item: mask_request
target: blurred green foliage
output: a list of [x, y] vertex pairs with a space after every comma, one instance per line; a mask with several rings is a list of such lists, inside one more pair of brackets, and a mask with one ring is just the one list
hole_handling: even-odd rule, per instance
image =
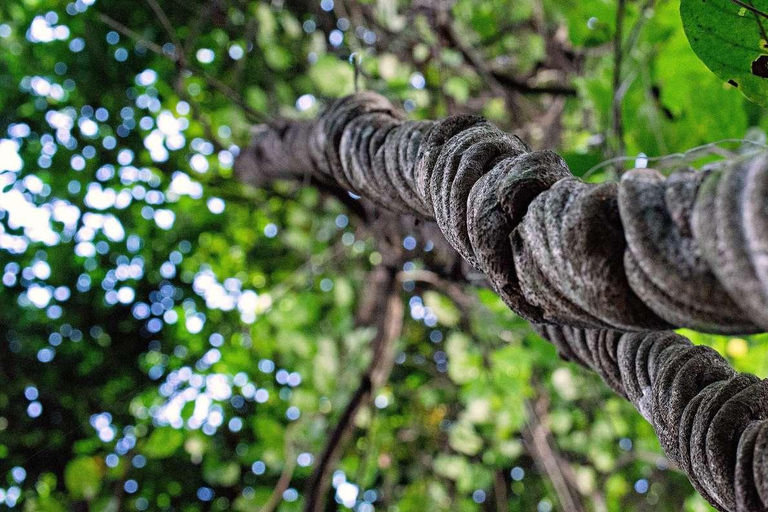
[[[435, 14], [397, 1], [198, 1], [18, 0], [0, 4], [0, 344], [0, 506], [35, 511], [82, 510], [260, 510], [272, 499], [281, 511], [300, 510], [313, 465], [367, 365], [373, 328], [355, 323], [355, 309], [365, 290], [365, 275], [382, 260], [374, 237], [339, 203], [299, 184], [279, 184], [266, 191], [242, 187], [232, 180], [233, 159], [248, 142], [250, 126], [262, 119], [312, 117], [328, 99], [353, 92], [356, 74], [349, 61], [359, 61], [359, 85], [386, 94], [417, 119], [477, 111], [537, 146], [557, 148], [579, 176], [616, 153], [613, 104], [615, 1], [457, 0], [446, 13], [460, 42], [480, 56], [488, 69], [478, 69], [435, 25]], [[578, 493], [588, 510], [711, 510], [680, 473], [668, 467], [651, 426], [592, 374], [561, 360], [488, 290], [466, 289], [478, 306], [467, 311], [440, 289], [405, 280], [406, 319], [390, 380], [360, 416], [334, 476], [332, 509], [381, 510], [560, 510], [552, 481], [523, 441], [533, 405], [544, 403], [552, 450], [571, 467]], [[722, 139], [742, 139], [750, 127], [767, 128], [765, 113], [707, 70], [688, 45], [675, 1], [626, 3], [621, 121], [627, 162], [673, 153]], [[685, 333], [725, 354], [738, 369], [765, 375], [768, 364], [766, 337], [744, 340]], [[407, 268], [425, 268], [430, 240], [419, 240]], [[554, 95], [520, 91], [520, 82], [532, 88], [554, 84], [570, 92]], [[290, 477], [289, 487], [273, 497], [280, 475]], [[680, 158], [662, 161], [667, 168], [692, 163]], [[611, 168], [603, 167], [589, 179], [606, 180]]]

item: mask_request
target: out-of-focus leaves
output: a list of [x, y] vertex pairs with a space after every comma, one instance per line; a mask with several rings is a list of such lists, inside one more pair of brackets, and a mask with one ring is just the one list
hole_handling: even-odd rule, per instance
[[465, 334], [457, 333], [452, 333], [446, 341], [446, 351], [449, 357], [448, 374], [456, 382], [460, 384], [468, 382], [473, 380], [480, 376], [481, 356], [470, 348], [470, 340]]
[[343, 62], [329, 55], [323, 55], [310, 70], [310, 78], [320, 94], [332, 97], [339, 97], [354, 91], [354, 71], [352, 66], [348, 63]]
[[77, 500], [82, 499], [90, 501], [97, 495], [101, 487], [104, 471], [101, 461], [94, 457], [80, 457], [73, 460], [67, 464], [64, 473], [64, 482], [73, 499]]
[[437, 317], [439, 323], [447, 327], [455, 327], [459, 321], [460, 315], [458, 308], [454, 304], [448, 297], [432, 291], [428, 291], [424, 293], [424, 303], [427, 307], [431, 308]]
[[147, 457], [159, 459], [170, 457], [178, 449], [184, 444], [184, 436], [182, 432], [169, 427], [161, 427], [153, 430], [142, 447], [142, 451]]
[[217, 486], [229, 487], [234, 485], [239, 481], [241, 474], [240, 466], [234, 461], [223, 463], [212, 459], [211, 462], [203, 466], [203, 475], [205, 479], [209, 484]]
[[462, 421], [453, 426], [450, 432], [449, 441], [452, 448], [457, 451], [469, 455], [474, 455], [478, 453], [482, 447], [482, 438], [476, 433], [472, 424], [468, 421]]
[[590, 47], [603, 44], [609, 41], [615, 29], [616, 3], [605, 0], [589, 0], [576, 2], [572, 0], [558, 0], [552, 4], [557, 9], [566, 17], [570, 38], [575, 45]]

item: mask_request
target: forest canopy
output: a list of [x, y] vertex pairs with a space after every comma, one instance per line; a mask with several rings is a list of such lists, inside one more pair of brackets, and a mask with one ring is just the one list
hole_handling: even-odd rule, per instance
[[[372, 216], [358, 196], [301, 178], [246, 185], [234, 171], [260, 129], [316, 117], [336, 99], [364, 89], [380, 93], [414, 120], [433, 120], [460, 114], [478, 114], [537, 149], [552, 149], [562, 156], [573, 174], [592, 184], [616, 180], [627, 169], [653, 167], [666, 174], [766, 148], [768, 71], [763, 25], [767, 2], [712, 1], [730, 14], [719, 17], [696, 1], [642, 0], [413, 0], [75, 0], [13, 0], [0, 3], [0, 508], [34, 511], [199, 510], [295, 511], [313, 505], [313, 510], [401, 511], [442, 510], [688, 510], [714, 510], [664, 455], [652, 425], [594, 374], [561, 358], [447, 247], [439, 232], [409, 218]], [[738, 371], [768, 375], [768, 336], [720, 336], [680, 330], [696, 344], [713, 347]]]

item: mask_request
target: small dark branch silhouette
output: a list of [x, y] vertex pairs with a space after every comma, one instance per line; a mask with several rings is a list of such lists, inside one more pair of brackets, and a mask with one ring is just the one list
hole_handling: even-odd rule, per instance
[[768, 18], [768, 14], [756, 8], [751, 5], [740, 0], [731, 0], [731, 2], [742, 7], [751, 12], [755, 14], [764, 18]]
[[531, 85], [526, 82], [491, 69], [487, 65], [483, 57], [478, 54], [474, 49], [462, 42], [449, 18], [438, 23], [435, 30], [442, 35], [448, 45], [461, 53], [465, 60], [486, 83], [500, 95], [506, 95], [512, 92], [527, 94], [545, 94], [575, 96], [577, 91], [572, 87], [560, 85]]
[[[622, 101], [623, 97], [621, 77], [622, 73], [624, 51], [623, 40], [623, 27], [626, 10], [626, 0], [618, 0], [616, 19], [616, 30], [614, 38], [614, 65], [612, 85], [613, 89], [612, 100], [612, 128], [616, 146], [616, 156], [623, 155], [625, 151], [622, 112]], [[621, 175], [621, 167], [617, 165], [616, 172], [616, 179]]]
[[296, 461], [292, 438], [293, 430], [289, 427], [285, 433], [284, 438], [284, 457], [285, 459], [283, 469], [270, 497], [266, 504], [261, 508], [259, 512], [274, 512], [283, 499], [282, 497], [284, 493], [288, 488], [293, 477], [296, 465]]
[[270, 119], [264, 114], [255, 110], [249, 106], [240, 94], [219, 79], [189, 64], [183, 56], [183, 46], [177, 46], [173, 52], [167, 52], [158, 44], [146, 38], [118, 21], [103, 13], [97, 13], [98, 20], [125, 36], [144, 46], [154, 53], [177, 63], [181, 69], [189, 72], [205, 81], [208, 85], [223, 94], [243, 111], [246, 116], [253, 122], [260, 123], [271, 123]]

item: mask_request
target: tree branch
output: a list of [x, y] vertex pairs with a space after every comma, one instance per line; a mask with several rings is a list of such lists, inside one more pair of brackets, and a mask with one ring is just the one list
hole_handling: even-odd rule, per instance
[[494, 482], [493, 489], [494, 491], [495, 505], [497, 512], [506, 512], [509, 508], [509, 499], [507, 490], [508, 486], [508, 482], [506, 481], [504, 472], [501, 470], [496, 470], [494, 473]]
[[380, 266], [373, 271], [377, 285], [373, 291], [378, 297], [378, 307], [381, 312], [377, 333], [372, 343], [372, 358], [368, 368], [361, 378], [360, 384], [350, 399], [338, 422], [330, 433], [323, 451], [317, 462], [306, 491], [305, 512], [320, 512], [324, 510], [326, 496], [330, 483], [330, 476], [354, 428], [354, 421], [358, 413], [369, 404], [374, 394], [387, 380], [392, 368], [396, 343], [402, 328], [404, 309], [401, 299], [397, 276], [393, 269]]
[[284, 492], [287, 490], [293, 477], [296, 465], [295, 455], [292, 443], [292, 435], [293, 429], [289, 428], [286, 432], [284, 438], [285, 442], [284, 451], [285, 462], [280, 476], [267, 503], [260, 509], [260, 512], [274, 512], [282, 500]]
[[441, 290], [445, 293], [458, 305], [463, 309], [470, 310], [477, 308], [478, 304], [476, 300], [465, 292], [457, 284], [448, 281], [442, 278], [434, 272], [427, 270], [412, 270], [400, 272], [400, 280], [404, 281], [409, 280], [427, 283]]
[[551, 85], [542, 85], [540, 86], [530, 85], [526, 82], [507, 75], [497, 71], [491, 71], [493, 78], [506, 87], [524, 94], [548, 94], [575, 97], [577, 93], [576, 89], [570, 86], [559, 85], [555, 84]]
[[210, 86], [223, 94], [239, 107], [252, 122], [269, 124], [273, 122], [263, 114], [250, 107], [240, 95], [225, 83], [209, 74], [185, 62], [181, 54], [183, 47], [177, 48], [172, 52], [165, 52], [161, 46], [153, 42], [105, 14], [97, 13], [97, 19], [125, 36], [146, 47], [151, 51], [178, 64], [182, 70], [183, 69], [202, 79]]
[[[618, 0], [616, 19], [616, 26], [614, 40], [614, 65], [612, 85], [613, 89], [612, 102], [612, 126], [613, 132], [616, 142], [616, 155], [623, 155], [625, 152], [623, 138], [624, 140], [622, 113], [622, 105], [621, 78], [623, 62], [623, 29], [626, 7], [626, 0]], [[617, 179], [621, 173], [620, 167], [617, 167], [616, 175]]]
[[768, 14], [740, 0], [731, 0], [734, 4], [738, 5], [759, 16], [766, 18], [768, 18]]
[[160, 21], [175, 48], [175, 52], [178, 57], [178, 61], [182, 67], [186, 67], [186, 57], [183, 52], [184, 48], [167, 16], [165, 12], [156, 0], [145, 0]]
[[548, 425], [549, 421], [546, 411], [548, 404], [546, 397], [540, 394], [536, 400], [526, 402], [526, 410], [528, 414], [528, 423], [527, 428], [523, 430], [523, 440], [527, 448], [528, 453], [533, 457], [536, 464], [549, 478], [557, 495], [562, 509], [571, 512], [585, 512], [586, 508], [582, 498], [575, 484], [574, 476], [570, 465], [559, 455], [554, 447], [550, 444], [551, 432]]
[[153, 42], [105, 14], [99, 12], [96, 15], [98, 20], [105, 24], [117, 32], [144, 46], [152, 52], [164, 57], [171, 58], [163, 51], [162, 47]]
[[532, 86], [525, 82], [489, 69], [482, 57], [476, 53], [473, 49], [462, 42], [451, 22], [447, 21], [435, 27], [443, 35], [449, 45], [461, 53], [464, 58], [486, 82], [492, 89], [496, 89], [498, 93], [506, 94], [511, 91], [527, 94], [547, 94], [575, 96], [576, 92], [573, 87], [557, 85], [547, 86]]

